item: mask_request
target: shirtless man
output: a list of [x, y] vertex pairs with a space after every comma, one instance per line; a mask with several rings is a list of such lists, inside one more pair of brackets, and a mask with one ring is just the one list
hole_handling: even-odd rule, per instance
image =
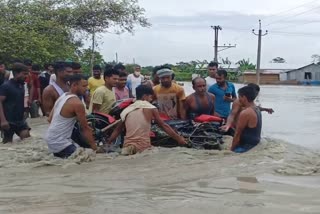
[[246, 86], [238, 90], [239, 100], [240, 104], [243, 109], [240, 114], [237, 123], [235, 135], [232, 142], [231, 150], [237, 153], [242, 153], [247, 151], [251, 149], [257, 145], [260, 141], [261, 137], [262, 119], [260, 109], [255, 105], [254, 101], [256, 97], [256, 91], [251, 86]]
[[51, 82], [51, 84], [44, 89], [42, 96], [42, 102], [44, 111], [46, 116], [50, 116], [49, 115], [54, 105], [56, 100], [64, 93], [68, 91], [68, 87], [65, 80], [69, 76], [73, 74], [73, 70], [72, 69], [71, 64], [64, 62], [56, 62], [54, 65], [54, 71], [56, 75], [56, 80], [55, 82]]
[[69, 92], [65, 93], [61, 96], [57, 100], [51, 113], [48, 119], [50, 125], [47, 131], [46, 139], [50, 153], [51, 152], [57, 157], [66, 158], [76, 151], [76, 146], [72, 143], [71, 137], [75, 122], [79, 121], [83, 134], [87, 140], [87, 141], [93, 150], [97, 150], [97, 146], [93, 137], [92, 131], [87, 122], [86, 117], [85, 108], [82, 102], [78, 97], [81, 96], [86, 92], [88, 83], [82, 75], [76, 74], [69, 77], [68, 82], [70, 88]]
[[159, 115], [157, 108], [150, 103], [152, 101], [154, 93], [151, 87], [145, 85], [141, 85], [136, 88], [137, 101], [131, 105], [121, 113], [121, 120], [109, 139], [107, 144], [110, 144], [114, 141], [124, 128], [126, 129], [126, 134], [123, 147], [122, 154], [125, 155], [132, 155], [143, 151], [151, 147], [150, 136], [151, 125], [151, 121], [154, 120], [166, 133], [180, 144], [186, 144], [185, 139], [177, 134], [170, 126], [163, 122]]
[[[222, 131], [227, 132], [228, 132], [231, 127], [235, 127], [240, 113], [243, 109], [239, 100], [240, 99], [236, 99], [233, 103], [231, 112], [227, 119], [226, 125], [222, 126], [221, 129]], [[256, 95], [257, 97], [260, 91], [260, 87], [257, 85], [253, 83], [251, 83], [247, 85], [252, 88], [256, 91]], [[261, 110], [259, 111], [265, 111], [269, 113], [270, 114], [271, 114], [275, 111], [271, 108], [264, 108], [259, 106], [257, 107]]]
[[192, 80], [192, 82], [193, 88], [196, 92], [190, 95], [186, 98], [186, 100], [185, 105], [187, 113], [190, 119], [192, 119], [197, 116], [199, 116], [203, 114], [210, 115], [214, 115], [215, 112], [214, 109], [215, 96], [214, 95], [207, 92], [206, 91], [206, 81], [204, 78], [198, 77]]

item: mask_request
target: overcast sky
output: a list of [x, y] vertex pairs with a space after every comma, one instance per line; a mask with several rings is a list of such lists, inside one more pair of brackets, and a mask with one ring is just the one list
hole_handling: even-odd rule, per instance
[[114, 60], [116, 51], [119, 56], [119, 60], [126, 63], [131, 63], [134, 57], [136, 62], [142, 65], [157, 65], [165, 63], [174, 63], [182, 61], [201, 60], [213, 60], [213, 32], [210, 25], [219, 25], [223, 28], [219, 35], [219, 44], [236, 44], [238, 47], [219, 52], [219, 57], [228, 57], [233, 63], [244, 58], [248, 58], [255, 63], [257, 50], [257, 37], [253, 35], [251, 31], [258, 28], [258, 20], [262, 19], [263, 30], [269, 30], [269, 34], [263, 38], [262, 53], [262, 64], [266, 64], [274, 58], [279, 56], [285, 58], [288, 64], [299, 65], [310, 63], [312, 54], [320, 54], [320, 12], [320, 0], [315, 1], [309, 0], [270, 0], [266, 1], [256, 0], [196, 0], [139, 0], [139, 4], [145, 8], [147, 16], [153, 27], [148, 28], [137, 28], [134, 35], [128, 34], [117, 35], [107, 34], [102, 35], [102, 43], [99, 48], [104, 57], [108, 61]]

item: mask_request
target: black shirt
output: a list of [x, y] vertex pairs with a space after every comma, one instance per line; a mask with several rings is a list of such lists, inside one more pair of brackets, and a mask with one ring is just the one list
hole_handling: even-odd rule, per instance
[[41, 94], [45, 88], [49, 85], [50, 79], [51, 74], [50, 76], [50, 74], [46, 72], [42, 72], [39, 76], [39, 77], [40, 86]]
[[25, 93], [24, 88], [24, 84], [19, 83], [13, 79], [11, 79], [0, 86], [0, 96], [5, 96], [6, 98], [2, 104], [3, 104], [4, 115], [9, 123], [15, 123], [24, 121], [24, 97]]

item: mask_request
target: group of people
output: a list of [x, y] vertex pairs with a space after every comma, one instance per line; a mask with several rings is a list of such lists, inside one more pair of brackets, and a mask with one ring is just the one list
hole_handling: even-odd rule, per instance
[[[86, 115], [95, 112], [108, 114], [116, 101], [128, 98], [135, 98], [135, 102], [124, 110], [121, 114], [121, 118], [115, 130], [109, 139], [108, 144], [112, 143], [125, 131], [122, 154], [131, 155], [143, 151], [151, 146], [149, 134], [152, 122], [156, 122], [166, 133], [180, 144], [186, 144], [186, 140], [175, 132], [163, 119], [192, 119], [201, 115], [214, 115], [225, 119], [226, 123], [220, 130], [227, 132], [235, 130], [231, 151], [242, 152], [247, 151], [259, 143], [261, 135], [262, 120], [260, 110], [267, 111], [272, 114], [273, 110], [255, 106], [254, 101], [259, 91], [259, 86], [251, 84], [238, 90], [238, 98], [233, 84], [227, 81], [227, 71], [218, 69], [218, 63], [209, 63], [208, 68], [208, 78], [197, 77], [191, 81], [195, 92], [186, 97], [184, 88], [174, 82], [174, 73], [169, 67], [161, 66], [154, 69], [151, 80], [145, 80], [141, 72], [141, 67], [136, 65], [132, 74], [128, 74], [124, 65], [120, 64], [114, 66], [106, 65], [102, 77], [102, 69], [99, 65], [93, 66], [92, 75], [88, 80], [81, 72], [81, 67], [80, 63], [60, 62], [46, 65], [43, 73], [33, 71], [39, 69], [29, 61], [25, 63], [17, 62], [12, 65], [12, 79], [6, 80], [8, 75], [2, 67], [0, 61], [0, 114], [1, 128], [3, 132], [3, 143], [12, 142], [12, 137], [15, 133], [22, 139], [30, 136], [30, 129], [26, 121], [25, 111], [33, 102], [41, 108], [43, 115], [47, 116], [50, 124], [45, 138], [50, 152], [61, 158], [66, 158], [73, 154], [77, 148], [70, 138], [75, 124], [77, 120], [81, 127], [81, 131], [91, 148], [96, 151], [103, 151], [97, 147], [90, 127], [86, 119]], [[27, 91], [29, 96], [25, 105]]]

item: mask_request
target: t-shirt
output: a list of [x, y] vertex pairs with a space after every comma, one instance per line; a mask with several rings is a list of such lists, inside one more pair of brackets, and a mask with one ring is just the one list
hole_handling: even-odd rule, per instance
[[129, 89], [126, 87], [124, 87], [121, 91], [119, 88], [115, 87], [113, 89], [114, 93], [115, 91], [116, 100], [120, 100], [129, 98]]
[[93, 95], [94, 91], [99, 87], [104, 85], [105, 83], [104, 79], [103, 78], [97, 79], [93, 77], [90, 77], [88, 80], [88, 89], [90, 90], [90, 94]]
[[4, 114], [6, 118], [9, 123], [16, 123], [23, 122], [24, 120], [24, 97], [25, 93], [24, 89], [24, 85], [19, 83], [13, 79], [11, 79], [0, 86], [0, 96], [5, 96], [6, 98], [3, 103], [3, 106]]
[[49, 83], [51, 86], [53, 82], [56, 82], [56, 74], [52, 74], [50, 77]]
[[172, 84], [170, 88], [161, 87], [163, 86], [159, 85], [158, 85], [154, 87], [154, 91], [159, 107], [159, 112], [164, 114], [171, 118], [172, 119], [178, 119], [180, 115], [179, 108], [180, 110], [180, 101], [185, 100], [185, 93], [183, 88], [177, 84], [173, 83]]
[[226, 118], [229, 116], [231, 107], [231, 102], [228, 102], [224, 100], [224, 97], [226, 93], [229, 93], [233, 96], [231, 97], [236, 97], [236, 94], [235, 87], [232, 83], [228, 82], [226, 82], [227, 86], [226, 90], [222, 88], [217, 84], [212, 85], [209, 89], [209, 93], [211, 93], [215, 95], [215, 112], [216, 112], [222, 117]]
[[127, 78], [127, 86], [132, 92], [133, 97], [136, 97], [136, 89], [140, 84], [141, 86], [141, 84], [144, 79], [144, 78], [141, 74], [139, 77], [135, 77], [134, 74], [129, 74]]
[[[25, 97], [28, 97], [29, 95], [29, 90], [28, 85], [30, 84], [30, 80], [29, 75], [28, 75], [25, 81], [24, 88], [25, 93]], [[13, 74], [14, 73], [10, 72], [9, 79], [10, 80], [14, 78]]]
[[209, 76], [205, 78], [207, 87], [207, 91], [212, 85], [216, 84], [216, 79]]
[[96, 89], [91, 98], [91, 100], [89, 108], [89, 112], [92, 113], [92, 108], [94, 103], [95, 104], [101, 105], [99, 112], [108, 114], [110, 111], [112, 107], [112, 106], [116, 101], [115, 93], [111, 90], [110, 90], [105, 86], [101, 86]]

